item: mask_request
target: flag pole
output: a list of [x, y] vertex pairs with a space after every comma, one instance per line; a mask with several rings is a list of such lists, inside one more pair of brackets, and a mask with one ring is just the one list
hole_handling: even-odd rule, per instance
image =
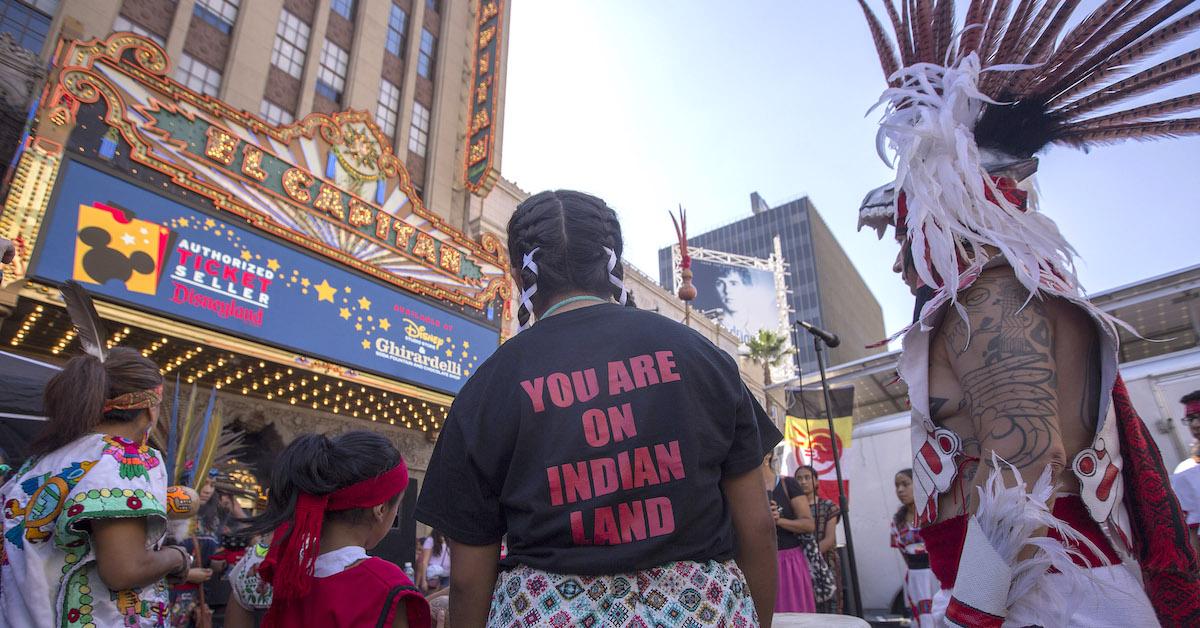
[[854, 606], [855, 616], [862, 618], [864, 614], [862, 606], [857, 567], [849, 516], [848, 505], [840, 462], [841, 452], [833, 420], [829, 388], [823, 354], [823, 342], [821, 337], [814, 334], [813, 339], [820, 375], [825, 407], [825, 412], [830, 436], [831, 452], [834, 462], [842, 526], [846, 541], [846, 546]]

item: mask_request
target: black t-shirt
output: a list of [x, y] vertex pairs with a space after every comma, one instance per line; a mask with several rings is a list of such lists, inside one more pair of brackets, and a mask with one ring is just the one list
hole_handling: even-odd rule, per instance
[[729, 511], [718, 482], [756, 469], [782, 436], [740, 379], [736, 361], [694, 330], [654, 313], [608, 303], [564, 312], [541, 321], [501, 346], [474, 374], [455, 399], [434, 451], [416, 508], [416, 517], [459, 542], [477, 545], [496, 543], [506, 534], [509, 553], [504, 566], [523, 565], [552, 572], [588, 575], [619, 573], [681, 560], [723, 560], [733, 556], [734, 538]]
[[[781, 510], [781, 518], [788, 519], [797, 519], [796, 514], [789, 498], [804, 496], [797, 480], [788, 477], [780, 476], [780, 481], [776, 482], [773, 490], [768, 491], [768, 499], [775, 501]], [[795, 533], [780, 527], [776, 526], [778, 550], [792, 549], [801, 545], [800, 537]], [[786, 492], [783, 485], [786, 481]]]

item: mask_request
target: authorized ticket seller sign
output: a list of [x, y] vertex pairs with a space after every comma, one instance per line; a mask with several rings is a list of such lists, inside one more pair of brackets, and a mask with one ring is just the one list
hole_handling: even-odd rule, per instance
[[498, 346], [498, 332], [428, 304], [324, 260], [312, 257], [240, 227], [190, 208], [78, 162], [68, 161], [59, 180], [58, 192], [42, 232], [31, 275], [55, 283], [75, 278], [96, 294], [251, 339], [454, 394], [477, 367]]

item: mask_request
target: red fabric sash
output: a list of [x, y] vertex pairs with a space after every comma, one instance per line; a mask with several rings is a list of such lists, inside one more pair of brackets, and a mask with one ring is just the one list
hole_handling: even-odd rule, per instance
[[405, 489], [408, 483], [408, 471], [402, 459], [396, 467], [380, 475], [320, 496], [302, 493], [298, 496], [293, 519], [278, 526], [274, 532], [268, 555], [259, 568], [259, 574], [273, 585], [273, 604], [264, 621], [264, 626], [274, 625], [273, 617], [277, 602], [297, 599], [308, 593], [311, 588], [316, 557], [318, 555], [324, 512], [373, 507], [387, 502]]
[[1200, 414], [1200, 399], [1185, 403], [1185, 416], [1190, 416], [1196, 414]]
[[1197, 575], [1198, 563], [1189, 541], [1186, 519], [1172, 488], [1159, 451], [1151, 435], [1134, 408], [1122, 379], [1118, 376], [1112, 394], [1124, 464], [1125, 497], [1132, 523], [1136, 554], [1142, 571], [1145, 590], [1163, 627], [1200, 626], [1200, 579]]

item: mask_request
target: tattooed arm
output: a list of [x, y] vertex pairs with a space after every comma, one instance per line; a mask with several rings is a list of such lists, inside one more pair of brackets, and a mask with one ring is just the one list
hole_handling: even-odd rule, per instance
[[1055, 479], [1065, 466], [1065, 452], [1061, 431], [1054, 348], [1055, 338], [1053, 322], [1043, 302], [1036, 298], [1026, 302], [1028, 293], [1007, 268], [987, 272], [959, 297], [967, 312], [968, 322], [951, 311], [947, 314], [943, 336], [951, 367], [960, 382], [974, 435], [963, 435], [964, 441], [973, 438], [978, 444], [980, 463], [974, 477], [964, 477], [968, 496], [967, 512], [974, 513], [978, 507], [977, 490], [996, 470], [991, 467], [991, 452], [1014, 466], [1028, 485], [1032, 487], [1048, 465]]

